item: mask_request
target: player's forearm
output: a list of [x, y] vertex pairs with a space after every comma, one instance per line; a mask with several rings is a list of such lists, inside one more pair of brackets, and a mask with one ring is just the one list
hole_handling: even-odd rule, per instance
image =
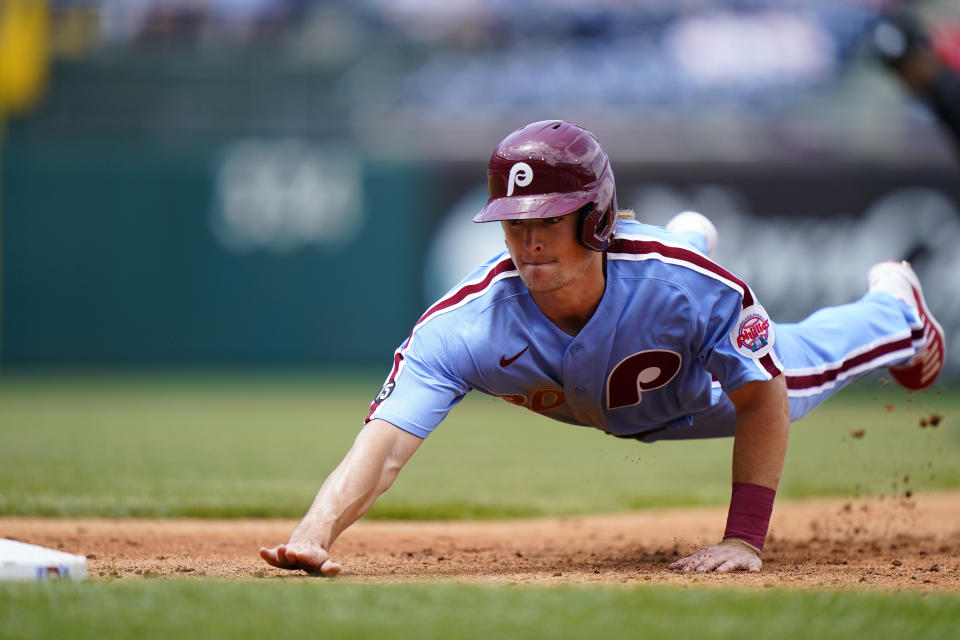
[[328, 550], [339, 535], [361, 517], [372, 506], [376, 499], [392, 485], [400, 471], [419, 445], [421, 440], [382, 421], [372, 421], [361, 431], [347, 455], [324, 482], [306, 515], [291, 536], [291, 542], [301, 541], [314, 543]]
[[781, 476], [789, 430], [790, 413], [785, 381], [782, 376], [769, 381], [749, 383], [729, 394], [737, 413], [737, 431], [734, 439], [732, 495], [724, 536], [724, 543], [745, 543], [758, 554], [763, 548], [773, 507], [775, 492]]
[[790, 412], [783, 375], [766, 382], [751, 383], [729, 394], [737, 409], [737, 429], [734, 439], [733, 462], [733, 482], [753, 484], [775, 490], [780, 480], [787, 447], [790, 421]]

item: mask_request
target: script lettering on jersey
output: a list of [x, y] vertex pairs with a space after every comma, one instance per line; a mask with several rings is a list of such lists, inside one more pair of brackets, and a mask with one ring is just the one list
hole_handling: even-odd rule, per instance
[[511, 167], [508, 181], [507, 196], [513, 196], [514, 186], [526, 187], [532, 182], [533, 176], [532, 168], [526, 163], [522, 162], [518, 162]]
[[666, 350], [648, 350], [636, 353], [620, 361], [610, 372], [607, 382], [607, 409], [611, 410], [638, 405], [642, 402], [642, 392], [649, 391], [665, 386], [680, 372], [682, 358], [677, 352]]
[[502, 394], [498, 396], [498, 397], [512, 404], [519, 406], [525, 406], [527, 403], [527, 399], [525, 395], [521, 394]]
[[565, 394], [563, 390], [559, 389], [540, 389], [531, 394], [528, 405], [528, 400], [526, 396], [522, 394], [502, 394], [498, 396], [506, 401], [519, 406], [528, 406], [530, 410], [538, 413], [542, 413], [548, 411], [561, 405], [565, 402]]

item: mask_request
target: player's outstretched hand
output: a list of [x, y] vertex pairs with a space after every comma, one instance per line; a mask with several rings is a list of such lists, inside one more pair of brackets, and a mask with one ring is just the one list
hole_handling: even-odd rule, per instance
[[332, 577], [340, 573], [342, 569], [340, 564], [332, 560], [326, 550], [315, 544], [297, 542], [299, 543], [282, 544], [270, 549], [262, 546], [259, 551], [261, 558], [269, 564], [278, 568], [294, 570], [304, 570], [311, 574]]
[[760, 571], [762, 562], [756, 550], [747, 544], [733, 539], [728, 539], [719, 544], [704, 548], [689, 556], [680, 559], [670, 564], [669, 568], [686, 572], [692, 571], [705, 572], [713, 571], [722, 573], [736, 570], [744, 570], [754, 572]]

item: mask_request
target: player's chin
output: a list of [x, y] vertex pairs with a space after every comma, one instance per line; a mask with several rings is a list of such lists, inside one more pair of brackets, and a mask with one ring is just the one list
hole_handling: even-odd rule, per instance
[[525, 281], [527, 288], [531, 293], [542, 294], [550, 293], [559, 289], [560, 287], [548, 282], [546, 283], [536, 280], [528, 282]]
[[526, 286], [531, 292], [542, 293], [547, 293], [556, 290], [562, 286], [552, 265], [526, 265], [520, 269], [521, 278]]

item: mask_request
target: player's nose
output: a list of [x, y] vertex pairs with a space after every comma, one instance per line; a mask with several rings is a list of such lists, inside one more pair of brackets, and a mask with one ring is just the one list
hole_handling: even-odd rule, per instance
[[543, 249], [543, 243], [541, 235], [536, 225], [524, 225], [523, 236], [525, 250], [532, 253], [540, 253]]

